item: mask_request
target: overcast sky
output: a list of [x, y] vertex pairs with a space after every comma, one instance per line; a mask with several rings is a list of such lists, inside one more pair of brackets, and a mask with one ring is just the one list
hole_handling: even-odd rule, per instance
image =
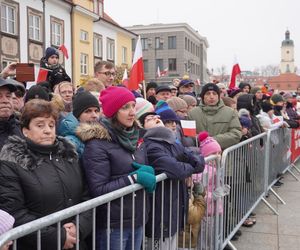
[[280, 48], [287, 28], [289, 29], [295, 45], [295, 62], [296, 66], [300, 67], [300, 0], [208, 0], [204, 1], [200, 0], [187, 0], [183, 1], [175, 0], [132, 0], [128, 1], [114, 0], [105, 0], [104, 3], [105, 12], [109, 15], [122, 26], [128, 26], [140, 24], [145, 25], [153, 23], [173, 23], [186, 22], [201, 35], [206, 37], [209, 43], [208, 56], [208, 69], [221, 67], [222, 65], [226, 66], [228, 72], [231, 71], [232, 65], [236, 56], [240, 65], [241, 70], [252, 70], [256, 67], [265, 66], [270, 64], [275, 65], [279, 65], [281, 59]]

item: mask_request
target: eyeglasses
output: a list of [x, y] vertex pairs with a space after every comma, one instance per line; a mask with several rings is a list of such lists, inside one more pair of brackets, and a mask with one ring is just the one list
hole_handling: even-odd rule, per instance
[[145, 123], [150, 121], [153, 120], [158, 119], [161, 117], [158, 115], [148, 115], [145, 120]]
[[114, 72], [107, 71], [105, 72], [98, 72], [98, 73], [106, 75], [107, 77], [111, 77], [111, 76], [115, 77], [116, 75], [116, 73]]

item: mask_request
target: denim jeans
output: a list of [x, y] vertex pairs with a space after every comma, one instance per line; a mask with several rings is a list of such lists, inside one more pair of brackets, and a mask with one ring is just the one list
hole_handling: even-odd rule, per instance
[[[120, 229], [111, 229], [110, 238], [110, 245], [109, 249], [111, 250], [140, 250], [141, 248], [143, 233], [142, 227], [137, 227], [139, 228], [135, 228], [134, 235], [133, 237], [133, 235], [132, 228], [124, 228], [123, 231], [123, 242], [122, 249], [120, 247]], [[108, 230], [104, 229], [103, 230], [99, 230], [97, 233], [97, 250], [106, 250], [107, 248], [107, 231]], [[132, 248], [132, 239], [134, 236], [134, 248]]]

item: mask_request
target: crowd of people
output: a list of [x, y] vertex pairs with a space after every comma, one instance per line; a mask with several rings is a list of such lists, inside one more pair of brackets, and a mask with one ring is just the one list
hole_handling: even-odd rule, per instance
[[[224, 83], [207, 83], [199, 90], [191, 79], [175, 79], [171, 85], [159, 85], [154, 82], [147, 83], [145, 90], [129, 91], [125, 86], [115, 84], [116, 70], [112, 62], [100, 61], [94, 66], [94, 78], [89, 79], [84, 85], [77, 88], [58, 61], [60, 55], [54, 47], [48, 47], [41, 61], [41, 67], [48, 69], [47, 81], [38, 83], [27, 90], [25, 85], [13, 79], [16, 64], [10, 64], [1, 72], [0, 87], [0, 234], [12, 228], [88, 200], [136, 183], [142, 185], [147, 194], [144, 202], [143, 190], [137, 191], [134, 196], [125, 196], [123, 204], [117, 199], [110, 203], [110, 242], [107, 237], [107, 215], [108, 205], [97, 207], [96, 234], [97, 249], [106, 249], [109, 242], [110, 249], [120, 249], [120, 235], [122, 235], [124, 249], [140, 249], [145, 232], [147, 249], [158, 248], [176, 249], [177, 241], [183, 243], [184, 217], [189, 217], [187, 222], [191, 227], [192, 247], [196, 248], [201, 220], [207, 208], [213, 214], [212, 208], [205, 203], [212, 197], [212, 186], [205, 191], [201, 185], [201, 172], [210, 172], [213, 176], [215, 170], [205, 164], [204, 157], [214, 154], [221, 154], [222, 150], [272, 128], [278, 127], [299, 128], [297, 106], [297, 101], [293, 93], [274, 93], [265, 86], [252, 86], [247, 83], [240, 83], [239, 87], [229, 90]], [[61, 223], [61, 249], [75, 249], [79, 234], [79, 249], [91, 249], [92, 212], [81, 213], [78, 229], [75, 218], [69, 218]], [[42, 249], [55, 249], [57, 245], [57, 224], [41, 229], [41, 239]], [[36, 234], [31, 234], [18, 240], [17, 249], [34, 249], [36, 245]], [[197, 138], [185, 136], [180, 120], [194, 120], [196, 124]], [[156, 184], [156, 175], [164, 173], [169, 177], [165, 182]], [[245, 226], [252, 226], [256, 223], [252, 217], [245, 222]], [[179, 188], [172, 186], [173, 180], [179, 181]], [[2, 249], [9, 249], [10, 242]], [[283, 185], [279, 180], [277, 186]], [[120, 225], [124, 227], [120, 233]]]

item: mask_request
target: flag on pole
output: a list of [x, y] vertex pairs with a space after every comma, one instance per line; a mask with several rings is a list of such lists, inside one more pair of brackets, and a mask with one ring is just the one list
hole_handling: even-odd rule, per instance
[[47, 80], [48, 72], [49, 70], [42, 68], [40, 68], [39, 71], [38, 76], [36, 82], [37, 83], [42, 82]]
[[184, 136], [193, 137], [197, 136], [196, 135], [196, 123], [195, 121], [181, 120], [180, 119], [182, 130], [183, 128], [183, 132]]
[[240, 68], [238, 63], [235, 63], [232, 69], [231, 79], [230, 82], [229, 89], [232, 89], [236, 87], [236, 76], [240, 74], [241, 72]]
[[168, 68], [165, 68], [164, 70], [160, 72], [161, 77], [162, 76], [166, 76], [168, 72]]
[[139, 88], [139, 84], [144, 80], [144, 72], [142, 54], [142, 49], [140, 36], [139, 36], [137, 41], [133, 59], [132, 67], [131, 69], [129, 81], [128, 85], [128, 89], [131, 90], [136, 90]]
[[158, 65], [157, 72], [157, 77], [160, 78], [161, 76], [161, 74], [159, 66]]
[[58, 49], [61, 50], [66, 59], [68, 59], [69, 58], [68, 53], [68, 51], [64, 44], [62, 45], [60, 45]]
[[122, 84], [126, 86], [127, 88], [128, 86], [128, 76], [127, 69], [125, 68], [122, 79]]

